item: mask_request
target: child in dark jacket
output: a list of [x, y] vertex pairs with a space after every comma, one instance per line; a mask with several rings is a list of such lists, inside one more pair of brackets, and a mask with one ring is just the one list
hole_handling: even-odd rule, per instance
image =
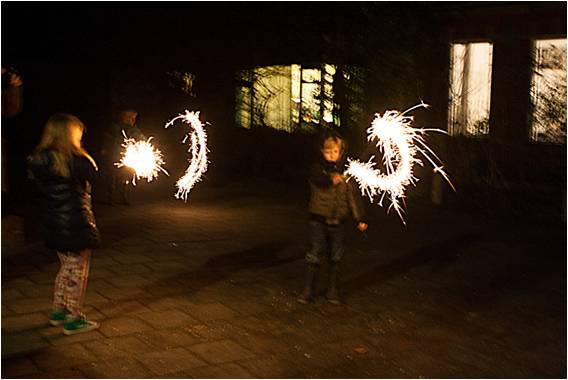
[[53, 309], [50, 322], [53, 326], [64, 325], [64, 334], [69, 335], [90, 331], [99, 327], [98, 323], [87, 319], [81, 310], [85, 295], [90, 263], [91, 249], [99, 246], [100, 238], [92, 210], [91, 199], [91, 184], [96, 174], [97, 168], [95, 162], [81, 146], [81, 140], [85, 127], [79, 119], [69, 114], [54, 114], [47, 122], [39, 145], [28, 158], [29, 176], [37, 185], [45, 200], [46, 209], [44, 221], [46, 235], [45, 239], [47, 247], [56, 251], [61, 263], [55, 282]]
[[326, 297], [329, 302], [335, 304], [340, 303], [337, 287], [337, 277], [338, 267], [344, 252], [344, 225], [350, 213], [354, 218], [361, 233], [367, 230], [361, 198], [352, 182], [347, 182], [343, 174], [345, 167], [346, 144], [344, 139], [336, 134], [330, 134], [323, 139], [320, 160], [311, 166], [309, 176], [309, 181], [311, 193], [309, 205], [310, 218], [309, 227], [310, 248], [306, 254], [305, 258], [308, 265], [305, 288], [296, 301], [305, 304], [313, 300], [315, 293], [315, 286], [317, 274], [325, 256], [329, 254], [329, 282]]

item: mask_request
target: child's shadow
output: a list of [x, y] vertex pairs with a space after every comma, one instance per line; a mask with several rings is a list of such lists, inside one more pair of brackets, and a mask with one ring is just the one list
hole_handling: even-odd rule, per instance
[[200, 267], [197, 270], [181, 273], [154, 283], [152, 286], [175, 284], [182, 287], [182, 290], [186, 295], [188, 291], [193, 292], [197, 292], [224, 280], [229, 276], [244, 270], [260, 270], [284, 264], [298, 260], [302, 257], [290, 242], [284, 241], [277, 241], [260, 244], [246, 249], [215, 256], [209, 259]]
[[373, 285], [381, 282], [385, 282], [394, 277], [399, 276], [415, 268], [429, 265], [433, 271], [439, 270], [457, 260], [462, 249], [470, 246], [479, 240], [480, 236], [479, 234], [470, 233], [456, 238], [456, 239], [434, 243], [420, 248], [400, 257], [395, 258], [389, 262], [374, 267], [365, 273], [345, 281], [344, 286], [352, 288]]

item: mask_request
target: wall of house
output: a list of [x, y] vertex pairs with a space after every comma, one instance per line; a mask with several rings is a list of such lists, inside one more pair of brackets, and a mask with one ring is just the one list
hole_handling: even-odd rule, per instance
[[433, 27], [428, 39], [431, 49], [423, 52], [425, 96], [432, 106], [425, 118], [426, 123], [447, 129], [450, 43], [488, 40], [493, 42], [493, 58], [490, 121], [490, 135], [480, 138], [454, 137], [436, 137], [434, 143], [445, 162], [447, 169], [463, 197], [483, 189], [483, 193], [496, 193], [529, 197], [541, 193], [551, 194], [558, 204], [565, 198], [566, 186], [566, 143], [560, 144], [537, 143], [530, 141], [530, 92], [532, 69], [532, 39], [537, 38], [566, 38], [566, 3], [533, 3], [475, 4], [471, 3], [449, 6], [434, 12]]

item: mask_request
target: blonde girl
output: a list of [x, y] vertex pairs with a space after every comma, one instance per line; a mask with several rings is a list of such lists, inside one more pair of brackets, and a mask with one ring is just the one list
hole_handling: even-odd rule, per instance
[[86, 127], [76, 116], [60, 113], [52, 116], [47, 121], [39, 144], [28, 158], [29, 176], [37, 185], [44, 198], [46, 207], [44, 218], [45, 240], [47, 247], [56, 251], [61, 263], [55, 282], [53, 309], [50, 322], [54, 326], [63, 325], [65, 334], [69, 335], [93, 330], [99, 327], [98, 323], [87, 319], [81, 310], [85, 295], [91, 255], [91, 250], [100, 244], [100, 236], [92, 210], [91, 193], [91, 184], [97, 174], [97, 167], [95, 161], [81, 146], [81, 140]]

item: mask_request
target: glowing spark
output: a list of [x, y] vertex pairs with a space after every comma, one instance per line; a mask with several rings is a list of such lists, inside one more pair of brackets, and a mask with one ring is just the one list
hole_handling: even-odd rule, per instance
[[206, 172], [208, 164], [207, 153], [207, 137], [204, 129], [204, 125], [199, 119], [199, 112], [190, 112], [186, 109], [185, 114], [181, 114], [168, 122], [165, 126], [165, 129], [172, 125], [176, 120], [181, 119], [185, 123], [189, 125], [192, 129], [191, 133], [186, 134], [183, 140], [183, 144], [189, 139], [191, 143], [188, 152], [191, 152], [191, 157], [189, 161], [189, 165], [184, 175], [176, 182], [177, 190], [175, 197], [178, 199], [183, 198], [187, 203], [187, 198], [189, 193], [196, 183], [200, 181], [203, 174]]
[[417, 164], [423, 166], [422, 161], [416, 156], [419, 152], [434, 168], [434, 172], [441, 174], [448, 183], [454, 188], [440, 164], [440, 160], [436, 155], [426, 144], [423, 136], [428, 132], [447, 132], [437, 129], [417, 129], [410, 127], [414, 117], [404, 115], [419, 107], [427, 108], [428, 104], [422, 103], [402, 112], [394, 110], [385, 112], [382, 116], [378, 113], [367, 131], [368, 135], [368, 141], [376, 141], [376, 145], [383, 156], [383, 163], [386, 170], [386, 175], [375, 168], [374, 156], [367, 162], [363, 163], [357, 160], [348, 159], [348, 166], [345, 173], [356, 180], [363, 195], [367, 195], [372, 202], [375, 197], [380, 195], [379, 205], [381, 205], [385, 196], [391, 201], [391, 207], [395, 209], [401, 219], [405, 223], [402, 214], [403, 210], [401, 204], [405, 196], [405, 190], [408, 185], [415, 185], [418, 180], [413, 174], [413, 166]]
[[136, 141], [135, 139], [129, 138], [123, 133], [124, 137], [124, 141], [122, 145], [125, 149], [121, 154], [122, 156], [120, 162], [114, 164], [119, 167], [128, 167], [134, 170], [132, 182], [136, 186], [136, 180], [142, 178], [146, 178], [147, 182], [150, 182], [157, 177], [160, 171], [161, 171], [168, 175], [167, 171], [161, 167], [165, 163], [161, 151], [155, 148], [150, 142], [153, 137], [148, 138], [146, 141]]

